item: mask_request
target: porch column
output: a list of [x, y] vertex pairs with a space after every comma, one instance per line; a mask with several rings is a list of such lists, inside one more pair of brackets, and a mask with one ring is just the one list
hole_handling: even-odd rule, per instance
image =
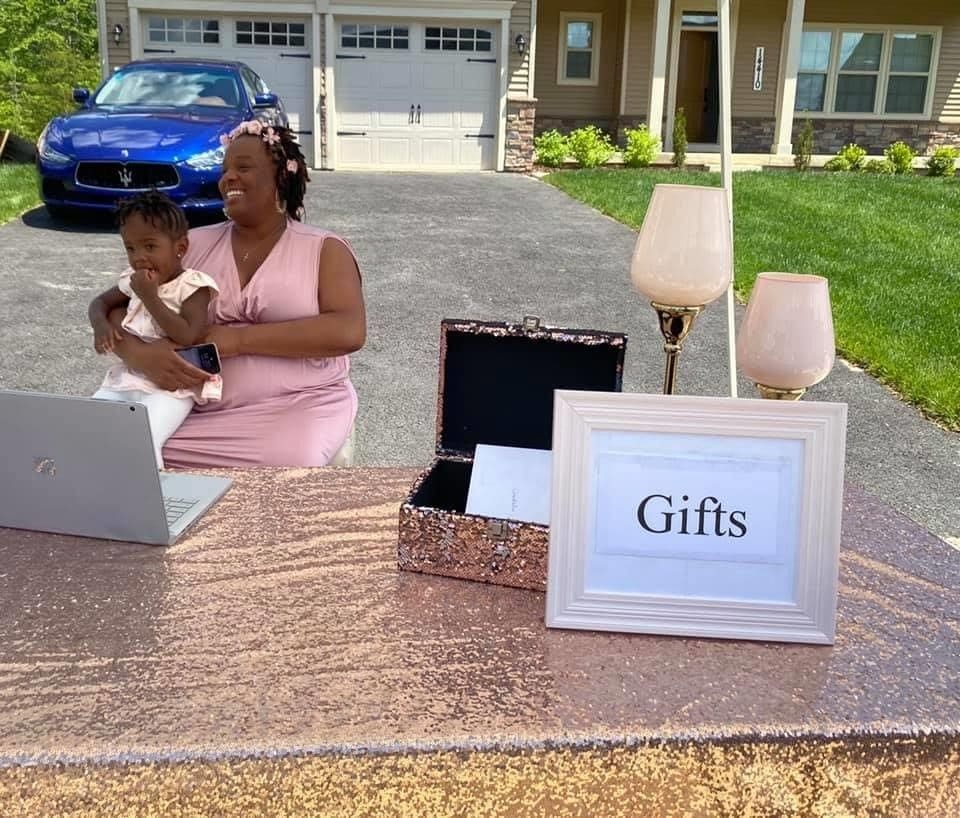
[[648, 128], [651, 134], [662, 138], [662, 127], [666, 89], [666, 82], [669, 26], [672, 7], [672, 0], [657, 0], [655, 22], [653, 57], [653, 64], [650, 87], [650, 95], [648, 109]]
[[796, 93], [797, 78], [800, 56], [802, 31], [805, 7], [805, 0], [788, 0], [788, 4], [783, 41], [783, 72], [775, 126], [774, 141], [771, 152], [776, 155], [792, 155], [792, 134]]

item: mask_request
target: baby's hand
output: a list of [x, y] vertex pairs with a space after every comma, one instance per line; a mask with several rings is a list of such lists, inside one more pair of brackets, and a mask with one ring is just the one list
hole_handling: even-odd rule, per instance
[[130, 279], [130, 286], [134, 293], [142, 299], [146, 296], [154, 295], [157, 293], [159, 285], [159, 277], [155, 270], [139, 270], [134, 272]]
[[95, 350], [100, 354], [105, 354], [114, 351], [115, 345], [122, 341], [122, 334], [105, 319], [96, 322], [93, 326], [94, 334], [94, 342]]

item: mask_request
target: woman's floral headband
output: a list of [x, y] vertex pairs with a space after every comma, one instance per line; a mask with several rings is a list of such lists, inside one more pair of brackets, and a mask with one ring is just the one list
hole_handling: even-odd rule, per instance
[[[225, 147], [237, 137], [243, 135], [259, 136], [270, 147], [281, 144], [281, 137], [273, 127], [265, 124], [259, 120], [250, 120], [242, 122], [227, 134], [221, 135], [220, 140], [221, 145]], [[286, 170], [291, 173], [296, 173], [299, 167], [296, 159], [286, 159]]]

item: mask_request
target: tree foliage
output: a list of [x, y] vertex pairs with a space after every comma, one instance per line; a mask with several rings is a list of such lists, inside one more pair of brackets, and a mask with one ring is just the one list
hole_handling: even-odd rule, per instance
[[95, 0], [0, 0], [0, 129], [9, 128], [23, 137], [35, 138], [49, 119], [73, 108], [72, 87], [96, 85], [99, 79], [99, 60]]

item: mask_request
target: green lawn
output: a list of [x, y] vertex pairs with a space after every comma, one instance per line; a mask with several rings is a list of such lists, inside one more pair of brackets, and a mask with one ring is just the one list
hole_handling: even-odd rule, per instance
[[[784, 172], [734, 174], [735, 290], [745, 300], [759, 271], [779, 271], [821, 274], [829, 279], [838, 349], [846, 359], [858, 363], [935, 419], [960, 430], [960, 182], [954, 179]], [[719, 185], [718, 174], [645, 170], [580, 170], [550, 174], [545, 181], [620, 221], [638, 229], [655, 183]]]
[[38, 191], [36, 170], [32, 164], [23, 165], [3, 164], [0, 167], [0, 224], [4, 223], [40, 203]]

